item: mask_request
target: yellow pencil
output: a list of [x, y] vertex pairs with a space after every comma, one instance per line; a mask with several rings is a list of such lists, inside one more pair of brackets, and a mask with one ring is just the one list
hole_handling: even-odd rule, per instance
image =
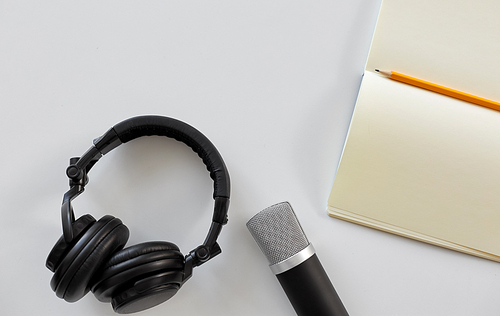
[[406, 75], [392, 71], [382, 71], [376, 68], [375, 71], [381, 74], [386, 76], [391, 79], [408, 84], [432, 91], [455, 98], [472, 103], [488, 108], [495, 110], [500, 111], [500, 103], [483, 98], [463, 92], [449, 88], [429, 82]]

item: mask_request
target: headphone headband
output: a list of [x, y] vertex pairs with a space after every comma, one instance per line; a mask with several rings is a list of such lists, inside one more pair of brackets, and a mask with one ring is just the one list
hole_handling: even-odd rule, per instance
[[181, 121], [171, 118], [160, 116], [138, 116], [123, 121], [115, 125], [103, 135], [93, 141], [93, 146], [80, 158], [70, 158], [70, 165], [65, 172], [70, 179], [70, 189], [64, 196], [61, 211], [64, 240], [69, 243], [73, 238], [72, 224], [75, 220], [74, 213], [70, 202], [84, 191], [84, 187], [88, 182], [88, 172], [102, 156], [122, 144], [143, 136], [165, 136], [183, 142], [195, 151], [205, 164], [214, 182], [214, 188], [213, 197], [215, 201], [214, 210], [211, 227], [203, 244], [192, 251], [186, 258], [186, 263], [190, 262], [194, 266], [200, 265], [221, 252], [216, 240], [222, 228], [227, 222], [227, 214], [229, 205], [230, 187], [229, 173], [219, 152], [209, 139], [196, 129]]

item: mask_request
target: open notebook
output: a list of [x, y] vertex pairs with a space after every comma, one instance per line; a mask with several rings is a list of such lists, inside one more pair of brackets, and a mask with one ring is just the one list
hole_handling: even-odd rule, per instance
[[500, 98], [500, 0], [384, 0], [382, 5], [365, 71], [347, 138], [328, 202], [328, 215], [352, 222], [493, 260], [500, 261], [500, 112], [492, 110], [388, 79], [375, 73], [375, 68], [402, 73], [499, 102]]

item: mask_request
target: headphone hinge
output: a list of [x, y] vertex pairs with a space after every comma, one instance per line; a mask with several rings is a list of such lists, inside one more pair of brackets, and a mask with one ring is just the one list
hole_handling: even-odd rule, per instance
[[110, 128], [106, 133], [99, 137], [93, 140], [93, 145], [98, 149], [103, 156], [115, 148], [122, 144], [122, 143], [117, 134], [113, 128]]
[[223, 197], [217, 196], [219, 197], [215, 197], [215, 201], [214, 212], [213, 216], [212, 221], [220, 224], [223, 225], [227, 224], [228, 220], [227, 212], [228, 213], [230, 199], [227, 197]]

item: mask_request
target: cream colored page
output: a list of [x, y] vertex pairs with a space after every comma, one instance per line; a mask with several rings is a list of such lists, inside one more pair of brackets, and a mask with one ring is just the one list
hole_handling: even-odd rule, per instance
[[484, 258], [500, 262], [500, 256], [484, 252], [471, 248], [441, 239], [422, 234], [384, 223], [348, 212], [332, 207], [328, 207], [328, 213], [330, 216], [335, 217], [373, 228], [421, 241], [458, 251], [470, 254]]
[[486, 252], [500, 255], [500, 195], [498, 189], [500, 182], [500, 113], [396, 82], [372, 73], [365, 73], [346, 144], [329, 200], [329, 205], [353, 213], [434, 237], [450, 241]]
[[384, 0], [381, 9], [368, 60], [366, 70], [373, 72], [375, 68], [391, 71], [395, 71], [500, 102], [500, 0]]

